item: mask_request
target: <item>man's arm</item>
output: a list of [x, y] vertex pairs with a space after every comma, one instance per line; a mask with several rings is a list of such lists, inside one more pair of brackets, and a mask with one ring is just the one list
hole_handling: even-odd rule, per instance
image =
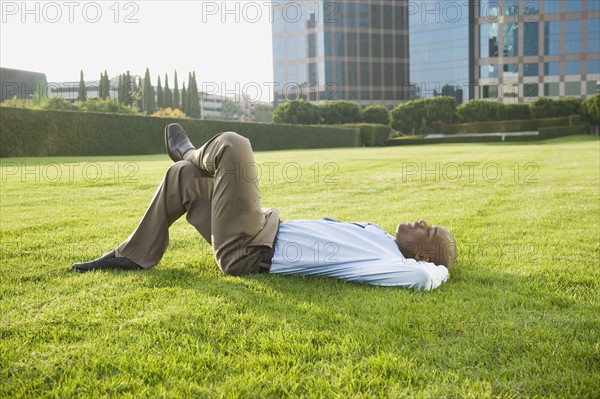
[[437, 266], [432, 263], [426, 262], [420, 262], [413, 259], [395, 260], [382, 259], [359, 265], [357, 276], [353, 281], [381, 286], [394, 286], [419, 290], [433, 290], [448, 280], [449, 276], [448, 268], [441, 266]]

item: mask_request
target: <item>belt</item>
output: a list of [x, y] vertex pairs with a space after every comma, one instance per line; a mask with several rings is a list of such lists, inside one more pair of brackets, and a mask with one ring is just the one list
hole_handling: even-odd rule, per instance
[[265, 247], [261, 250], [261, 254], [260, 259], [258, 263], [258, 273], [269, 273], [271, 267], [273, 254], [274, 254], [274, 248]]

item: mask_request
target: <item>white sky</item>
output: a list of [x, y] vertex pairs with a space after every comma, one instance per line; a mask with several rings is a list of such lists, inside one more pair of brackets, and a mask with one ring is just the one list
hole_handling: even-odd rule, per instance
[[45, 73], [49, 82], [79, 81], [79, 71], [83, 70], [85, 80], [98, 80], [105, 68], [110, 78], [128, 70], [133, 75], [144, 75], [146, 67], [150, 69], [152, 83], [156, 85], [159, 73], [163, 86], [165, 73], [169, 74], [169, 86], [173, 89], [173, 72], [177, 70], [180, 89], [190, 71], [195, 71], [199, 88], [209, 92], [217, 92], [231, 96], [245, 94], [254, 99], [271, 101], [273, 75], [272, 66], [271, 19], [270, 2], [265, 0], [249, 1], [170, 1], [162, 0], [148, 1], [9, 1], [1, 0], [0, 66]]

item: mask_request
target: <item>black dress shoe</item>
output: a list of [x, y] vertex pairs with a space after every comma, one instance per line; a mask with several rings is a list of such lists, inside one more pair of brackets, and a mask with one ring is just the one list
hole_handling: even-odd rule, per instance
[[195, 148], [190, 141], [182, 127], [178, 123], [166, 125], [165, 132], [165, 144], [167, 152], [171, 159], [175, 162], [183, 160], [183, 156], [187, 151], [196, 149]]
[[97, 270], [111, 270], [115, 269], [126, 270], [139, 270], [144, 268], [125, 257], [116, 257], [114, 250], [95, 260], [84, 263], [76, 263], [72, 265], [72, 269], [82, 273]]

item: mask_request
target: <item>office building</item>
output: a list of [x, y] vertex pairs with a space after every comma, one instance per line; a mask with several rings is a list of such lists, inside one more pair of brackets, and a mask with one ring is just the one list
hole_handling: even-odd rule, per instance
[[334, 2], [333, 1], [281, 1], [273, 3], [273, 29], [272, 34], [274, 61], [275, 103], [300, 97], [317, 102], [339, 99], [350, 100], [362, 106], [380, 104], [392, 107], [405, 100], [409, 78], [408, 59], [408, 25], [407, 10], [408, 0], [385, 1], [379, 0], [360, 1], [352, 0]]
[[479, 0], [478, 12], [474, 22], [475, 27], [473, 61], [472, 69], [476, 76], [475, 98], [498, 99], [504, 102], [530, 102], [540, 97], [588, 97], [598, 92], [598, 83], [600, 79], [600, 0]]

